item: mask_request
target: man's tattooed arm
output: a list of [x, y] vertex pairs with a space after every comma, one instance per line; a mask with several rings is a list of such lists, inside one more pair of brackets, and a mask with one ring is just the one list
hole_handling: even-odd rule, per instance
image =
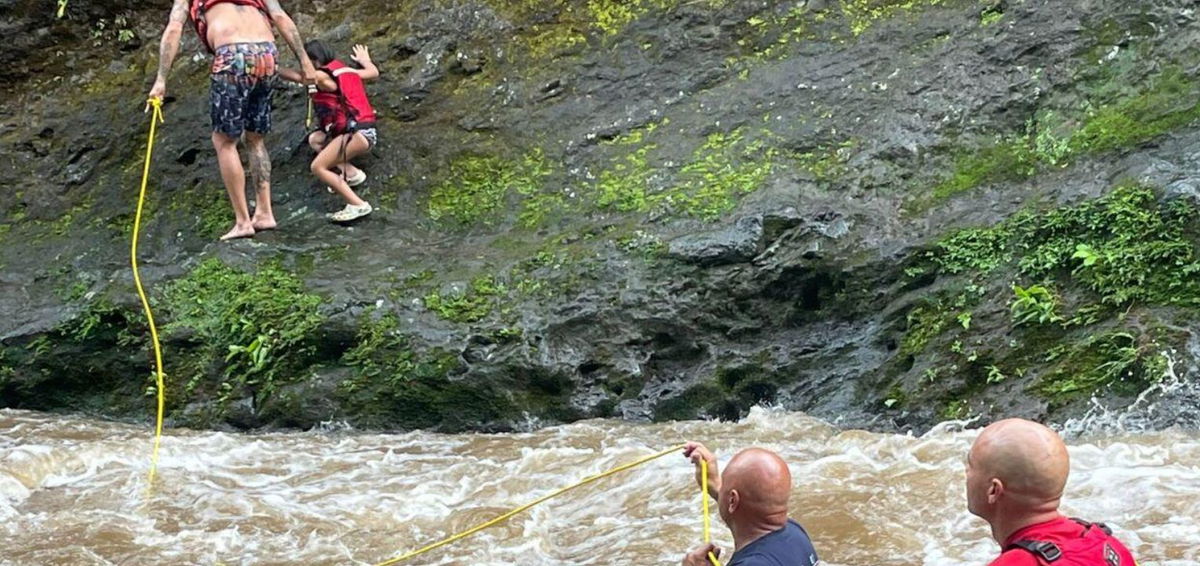
[[175, 0], [172, 7], [167, 25], [160, 43], [160, 58], [156, 80], [150, 94], [150, 98], [162, 98], [165, 94], [167, 78], [178, 52], [183, 26], [186, 22], [188, 15], [188, 0]]
[[279, 32], [300, 61], [303, 75], [306, 83], [311, 84], [315, 79], [315, 69], [305, 50], [301, 36], [293, 20], [282, 8], [277, 0], [265, 0], [271, 18]]

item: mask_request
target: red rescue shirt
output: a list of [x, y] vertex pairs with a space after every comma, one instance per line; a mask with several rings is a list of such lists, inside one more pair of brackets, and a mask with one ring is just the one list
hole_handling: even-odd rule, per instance
[[[1063, 553], [1063, 558], [1053, 563], [1066, 565], [1085, 564], [1099, 566], [1135, 566], [1136, 564], [1131, 554], [1121, 543], [1111, 536], [1105, 534], [1098, 524], [1091, 527], [1095, 534], [1087, 535], [1088, 527], [1064, 516], [1054, 520], [1029, 526], [1015, 532], [1004, 543], [1004, 550], [999, 558], [991, 562], [989, 566], [1041, 566], [1045, 563], [1028, 550], [1012, 547], [1013, 542], [1028, 540], [1047, 542], [1057, 545]], [[1087, 539], [1098, 539], [1092, 542]]]

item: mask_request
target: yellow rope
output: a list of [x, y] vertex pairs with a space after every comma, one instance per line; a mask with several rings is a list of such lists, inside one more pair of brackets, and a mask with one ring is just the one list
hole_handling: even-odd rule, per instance
[[493, 519], [434, 543], [392, 559], [377, 564], [374, 566], [389, 566], [412, 558], [461, 539], [500, 523], [545, 501], [577, 488], [594, 482], [598, 480], [638, 466], [651, 461], [682, 450], [685, 445], [680, 445], [614, 468], [596, 475], [590, 476], [572, 485], [563, 488], [505, 513]]
[[[701, 489], [703, 524], [703, 537], [705, 545], [711, 543], [709, 502], [708, 485], [708, 480], [707, 476], [708, 466], [707, 461], [701, 456]], [[709, 552], [708, 557], [711, 563], [715, 566], [723, 566], [714, 553]]]
[[64, 15], [68, 0], [58, 0], [58, 5], [57, 18], [61, 19]]
[[152, 489], [155, 478], [162, 432], [165, 397], [164, 375], [161, 349], [152, 311], [141, 281], [138, 264], [138, 242], [152, 154], [155, 138], [157, 124], [164, 121], [161, 107], [162, 99], [150, 98], [147, 106], [153, 110], [150, 126], [140, 191], [135, 215], [131, 247], [131, 262], [135, 284], [149, 324], [155, 357], [156, 367], [157, 414], [151, 465], [149, 473], [149, 482]]

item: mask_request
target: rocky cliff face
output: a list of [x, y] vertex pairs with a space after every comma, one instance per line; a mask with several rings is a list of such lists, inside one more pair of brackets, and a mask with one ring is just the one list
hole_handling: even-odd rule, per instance
[[[382, 115], [381, 146], [364, 164], [371, 176], [363, 195], [381, 211], [350, 228], [323, 220], [338, 205], [308, 175], [303, 94], [281, 88], [271, 145], [280, 229], [242, 242], [216, 243], [231, 218], [208, 143], [205, 63], [190, 36], [175, 71], [155, 159], [142, 248], [143, 272], [164, 327], [171, 419], [182, 426], [309, 427], [330, 419], [372, 428], [504, 429], [611, 414], [629, 419], [736, 418], [755, 403], [776, 403], [856, 426], [921, 428], [944, 418], [1014, 415], [1059, 419], [1086, 412], [1095, 401], [1118, 408], [1160, 381], [1168, 365], [1193, 380], [1200, 287], [1199, 233], [1200, 37], [1190, 1], [894, 0], [797, 1], [513, 0], [398, 2], [289, 2], [302, 31], [346, 50], [355, 41], [370, 45], [385, 76], [369, 90]], [[167, 4], [71, 1], [61, 22], [43, 2], [0, 1], [11, 49], [5, 53], [0, 248], [0, 404], [14, 407], [75, 410], [136, 419], [148, 414], [148, 335], [132, 288], [127, 253], [147, 120], [141, 112]], [[1162, 404], [1153, 425], [1198, 418], [1187, 399]]]

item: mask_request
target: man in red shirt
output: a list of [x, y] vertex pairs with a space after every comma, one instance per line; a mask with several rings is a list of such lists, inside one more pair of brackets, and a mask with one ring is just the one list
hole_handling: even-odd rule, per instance
[[966, 488], [969, 511], [990, 523], [993, 538], [1002, 545], [1002, 554], [989, 566], [1136, 566], [1133, 556], [1104, 526], [1067, 518], [1058, 511], [1069, 473], [1069, 457], [1065, 444], [1055, 432], [1037, 423], [1020, 419], [1007, 419], [986, 427], [973, 444], [967, 459]]

